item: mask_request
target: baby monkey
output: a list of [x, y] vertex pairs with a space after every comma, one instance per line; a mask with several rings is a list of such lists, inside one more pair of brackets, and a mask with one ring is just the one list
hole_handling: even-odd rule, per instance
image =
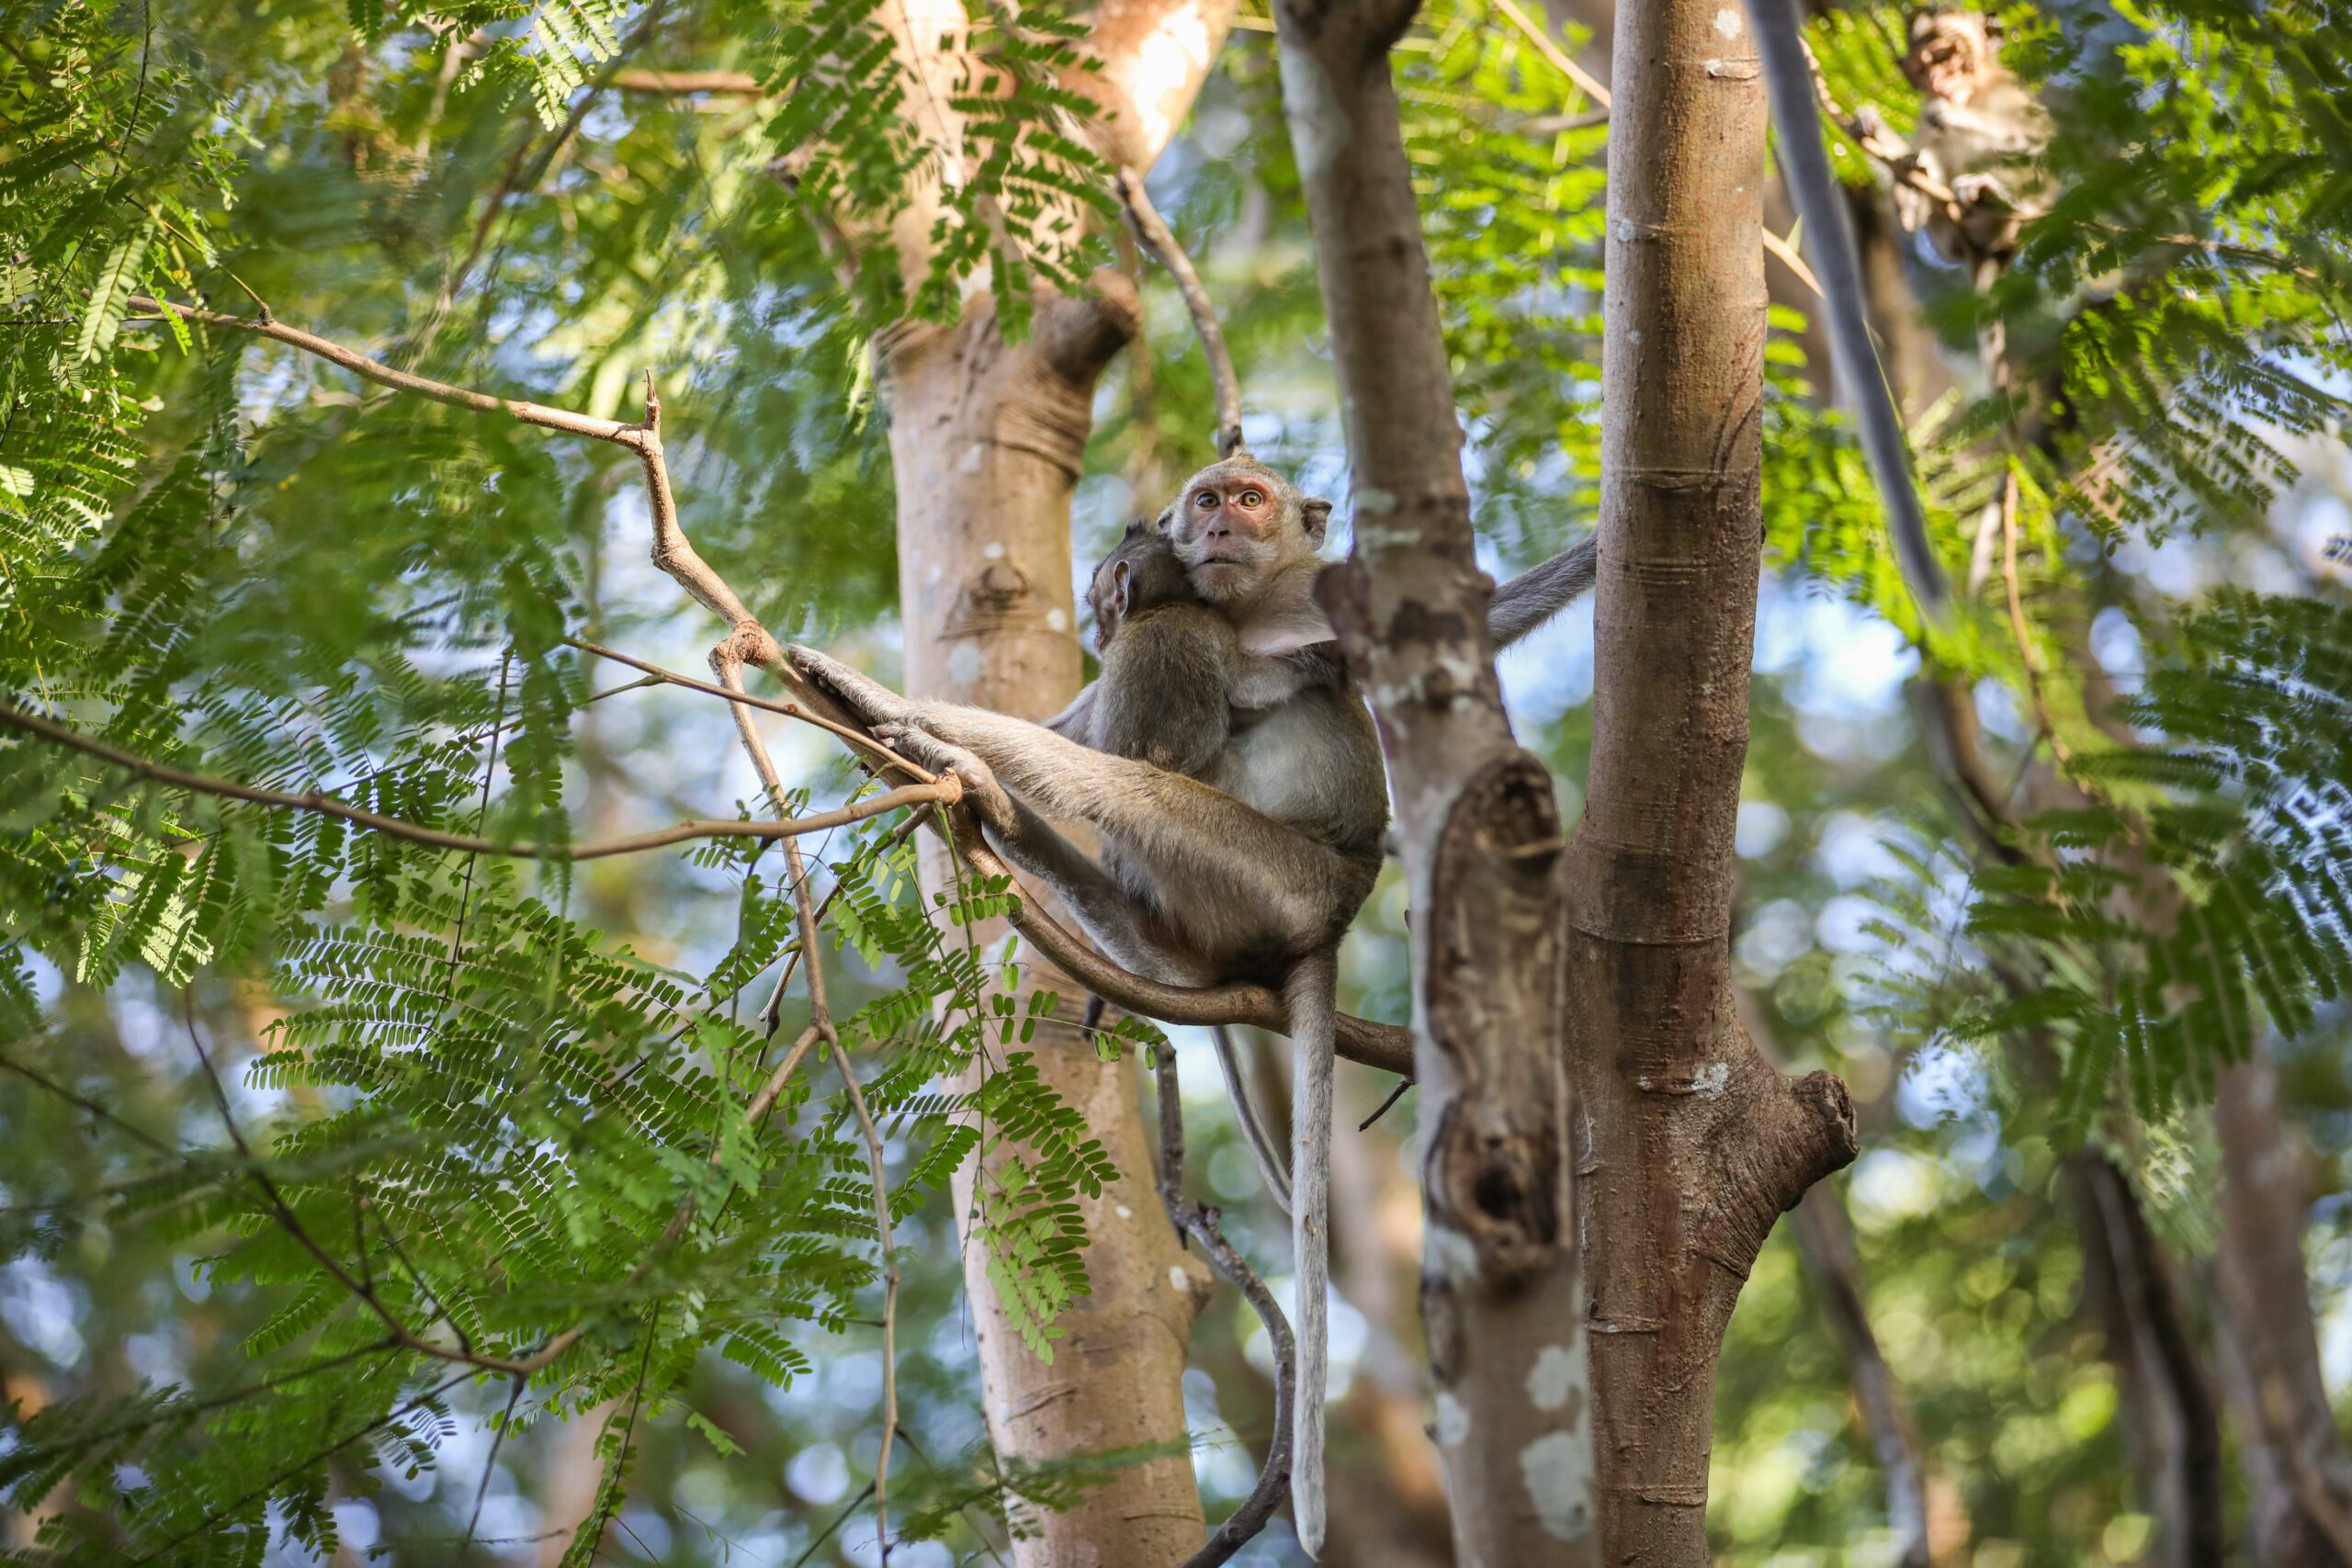
[[1206, 771], [1225, 749], [1232, 728], [1230, 696], [1245, 660], [1232, 622], [1203, 603], [1168, 537], [1139, 520], [1098, 567], [1086, 595], [1094, 612], [1101, 666], [1088, 744], [1106, 754], [1131, 758], [1193, 777]]
[[[1265, 658], [1245, 653], [1231, 621], [1201, 600], [1169, 536], [1139, 519], [1098, 567], [1086, 594], [1094, 614], [1100, 669], [1085, 740], [1093, 750], [1198, 778], [1225, 752], [1231, 733], [1236, 693], [1245, 706], [1269, 706], [1319, 672], [1307, 657]], [[1231, 1029], [1218, 1024], [1211, 1032], [1240, 1132], [1265, 1184], [1284, 1213], [1291, 1211], [1291, 1178], [1249, 1084]], [[1101, 1026], [1102, 998], [1089, 998], [1081, 1025], [1090, 1037]]]

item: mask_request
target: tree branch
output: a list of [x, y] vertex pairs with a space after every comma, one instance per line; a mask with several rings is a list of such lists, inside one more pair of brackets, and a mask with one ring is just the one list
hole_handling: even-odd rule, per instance
[[691, 70], [623, 69], [612, 73], [605, 85], [622, 91], [676, 96], [710, 95], [753, 96], [763, 96], [766, 89], [759, 78], [747, 73], [720, 70]]
[[1241, 1292], [1266, 1328], [1273, 1360], [1274, 1402], [1272, 1436], [1267, 1457], [1250, 1494], [1184, 1563], [1182, 1568], [1217, 1568], [1259, 1533], [1285, 1497], [1290, 1479], [1292, 1443], [1291, 1407], [1300, 1395], [1296, 1384], [1296, 1347], [1290, 1325], [1261, 1277], [1222, 1232], [1216, 1210], [1196, 1203], [1183, 1193], [1184, 1134], [1173, 1050], [1164, 1042], [1152, 1046], [1151, 1060], [1157, 1088], [1160, 1152], [1158, 1189], [1170, 1221], [1180, 1232], [1199, 1245], [1215, 1270]]
[[1214, 441], [1219, 458], [1229, 457], [1242, 448], [1240, 393], [1237, 371], [1210, 297], [1192, 262], [1151, 201], [1141, 177], [1130, 167], [1121, 167], [1116, 177], [1126, 217], [1139, 243], [1158, 259], [1178, 284], [1207, 360], [1215, 391], [1216, 421]]
[[159, 763], [0, 701], [0, 724], [26, 731], [167, 786], [284, 809], [299, 810], [349, 822], [395, 839], [441, 850], [569, 863], [583, 862], [706, 839], [747, 838], [764, 840], [786, 840], [877, 816], [911, 805], [951, 804], [961, 798], [961, 784], [951, 777], [928, 784], [912, 783], [871, 798], [801, 818], [774, 821], [687, 820], [663, 829], [573, 846], [542, 845], [526, 840], [511, 842], [447, 832], [356, 808], [316, 791], [297, 795], [242, 784]]

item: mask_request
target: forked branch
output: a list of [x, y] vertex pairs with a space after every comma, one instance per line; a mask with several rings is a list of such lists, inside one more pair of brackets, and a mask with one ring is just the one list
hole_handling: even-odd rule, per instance
[[1126, 218], [1139, 243], [1163, 265], [1176, 281], [1190, 313], [1210, 369], [1216, 408], [1216, 448], [1220, 458], [1230, 457], [1243, 447], [1238, 378], [1210, 296], [1192, 262], [1151, 201], [1141, 177], [1132, 167], [1121, 167], [1116, 177]]

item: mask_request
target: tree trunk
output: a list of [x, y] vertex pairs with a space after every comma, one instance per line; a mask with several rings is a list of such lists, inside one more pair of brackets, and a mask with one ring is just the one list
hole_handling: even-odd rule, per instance
[[[896, 479], [907, 691], [1032, 717], [1048, 716], [1076, 693], [1081, 676], [1071, 589], [1069, 506], [1086, 442], [1095, 378], [1138, 324], [1132, 285], [1108, 273], [1087, 299], [1039, 298], [1030, 340], [1008, 345], [984, 294], [954, 327], [902, 326], [878, 349]], [[1043, 1079], [1081, 1112], [1122, 1177], [1097, 1200], [1082, 1200], [1091, 1292], [1065, 1312], [1052, 1362], [1039, 1359], [1009, 1324], [988, 1276], [987, 1248], [967, 1238], [964, 1252], [989, 1431], [1000, 1457], [1035, 1463], [1151, 1444], [1176, 1445], [1173, 1456], [1121, 1465], [1068, 1511], [1031, 1510], [1013, 1552], [1027, 1568], [1143, 1568], [1182, 1562], [1204, 1540], [1204, 1518], [1185, 1440], [1182, 1382], [1192, 1321], [1210, 1284], [1205, 1269], [1182, 1251], [1153, 1192], [1151, 1156], [1129, 1061], [1106, 1062], [1065, 1022], [1040, 1027], [1031, 1045]], [[1057, 989], [1069, 1017], [1082, 998], [1071, 985], [1034, 971], [1024, 984]], [[969, 1216], [976, 1171], [967, 1166], [956, 1185], [958, 1217]], [[953, 882], [942, 852], [926, 857], [929, 886]]]
[[2352, 1473], [2323, 1379], [2302, 1249], [2307, 1198], [2304, 1147], [2278, 1114], [2277, 1074], [2267, 1051], [2258, 1045], [2252, 1058], [2220, 1074], [2213, 1115], [2222, 1151], [2221, 1233], [2211, 1276], [2224, 1331], [2217, 1334], [2224, 1382], [2238, 1425], [2253, 1495], [2252, 1537], [2255, 1558], [2270, 1568], [2352, 1568]]
[[[1038, 296], [1029, 339], [1008, 344], [986, 289], [967, 287], [962, 318], [951, 327], [904, 321], [876, 339], [876, 381], [889, 407], [908, 692], [1042, 719], [1077, 693], [1081, 671], [1072, 593], [1069, 508], [1091, 428], [1092, 394], [1102, 371], [1139, 328], [1139, 305], [1130, 280], [1104, 271], [1080, 299]], [[1033, 1353], [1012, 1327], [988, 1276], [986, 1248], [967, 1238], [965, 1259], [989, 1432], [1000, 1457], [1035, 1464], [1149, 1445], [1174, 1450], [1168, 1457], [1120, 1464], [1066, 1511], [1032, 1510], [1012, 1547], [1021, 1568], [1154, 1568], [1185, 1560], [1204, 1540], [1203, 1515], [1187, 1448], [1182, 1386], [1191, 1325], [1212, 1282], [1205, 1267], [1182, 1250], [1159, 1204], [1131, 1062], [1103, 1063], [1073, 1026], [1079, 987], [1033, 964], [1024, 964], [1024, 988], [1051, 988], [1067, 999], [1060, 1021], [1039, 1026], [1030, 1045], [1041, 1077], [1084, 1117], [1122, 1177], [1099, 1200], [1081, 1200], [1091, 1292], [1067, 1311], [1050, 1364]], [[1070, 80], [1104, 112], [1087, 130], [1112, 162], [1148, 170], [1190, 108], [1231, 22], [1235, 0], [1107, 0], [1093, 11], [1082, 48], [1102, 66]], [[908, 74], [929, 89], [912, 96], [912, 130], [935, 146], [938, 169], [953, 176], [968, 155], [957, 96], [967, 16], [959, 0], [910, 0], [876, 15]], [[937, 186], [920, 185], [888, 233], [910, 293], [926, 272], [937, 212]], [[923, 862], [926, 886], [942, 886], [951, 874], [935, 847]], [[967, 1166], [956, 1181], [959, 1224], [980, 1172]], [[984, 942], [1002, 939], [1001, 928], [975, 933]]]
[[1590, 1370], [1572, 1185], [1570, 1093], [1562, 1058], [1561, 825], [1549, 773], [1513, 740], [1502, 707], [1486, 619], [1490, 585], [1476, 568], [1453, 388], [1403, 140], [1387, 51], [1413, 17], [1412, 0], [1283, 0], [1275, 7], [1285, 109], [1309, 207], [1354, 482], [1354, 553], [1327, 574], [1321, 595], [1375, 714], [1389, 770], [1414, 927], [1415, 1047], [1426, 1215], [1421, 1292], [1436, 1397], [1435, 1435], [1447, 1469], [1457, 1559], [1487, 1564], [1598, 1562]]
[[1616, 20], [1604, 321], [1603, 427], [1593, 757], [1586, 812], [1569, 848], [1569, 1058], [1590, 1120], [1596, 1173], [1587, 1190], [1586, 1223], [1596, 1242], [1592, 1298], [1603, 1530], [1609, 1562], [1675, 1566], [1708, 1561], [1704, 1527], [1716, 1359], [1739, 1288], [1775, 1218], [1856, 1152], [1851, 1105], [1826, 1072], [1791, 1081], [1762, 1058], [1738, 1021], [1729, 963], [1734, 826], [1747, 737], [1749, 671], [1759, 568], [1762, 379], [1766, 299], [1759, 234], [1766, 108], [1756, 51], [1740, 10], [1706, 0], [1627, 0]]

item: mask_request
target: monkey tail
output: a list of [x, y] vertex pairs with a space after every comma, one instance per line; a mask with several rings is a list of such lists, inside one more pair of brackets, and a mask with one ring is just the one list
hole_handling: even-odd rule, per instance
[[1278, 1156], [1258, 1100], [1249, 1084], [1238, 1044], [1228, 1025], [1211, 1026], [1216, 1052], [1244, 1140], [1268, 1190], [1280, 1210], [1287, 1215], [1292, 1212], [1291, 1182], [1288, 1163]]
[[1297, 1396], [1295, 1404], [1292, 1489], [1295, 1522], [1302, 1550], [1319, 1559], [1326, 1533], [1325, 1459], [1325, 1399], [1328, 1378], [1329, 1209], [1331, 1168], [1336, 1017], [1336, 951], [1327, 948], [1296, 962], [1284, 983], [1295, 1054], [1292, 1205], [1296, 1293]]

